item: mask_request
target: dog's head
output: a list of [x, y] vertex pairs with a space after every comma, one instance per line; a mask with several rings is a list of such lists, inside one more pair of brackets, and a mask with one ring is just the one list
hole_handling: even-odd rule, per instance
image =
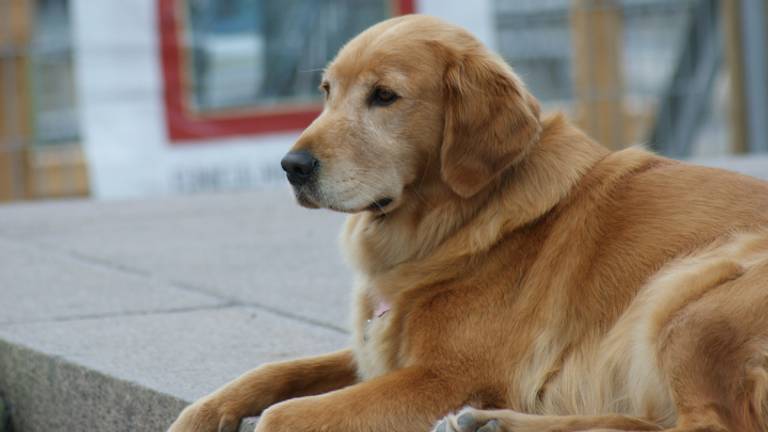
[[320, 87], [325, 96], [324, 111], [303, 133], [282, 162], [299, 202], [306, 207], [322, 207], [345, 212], [371, 211], [385, 213], [394, 211], [409, 199], [418, 199], [425, 183], [438, 182], [459, 199], [472, 197], [492, 183], [501, 172], [519, 162], [536, 142], [541, 129], [538, 104], [507, 65], [464, 30], [431, 17], [412, 15], [387, 20], [368, 29], [347, 44], [328, 67]]

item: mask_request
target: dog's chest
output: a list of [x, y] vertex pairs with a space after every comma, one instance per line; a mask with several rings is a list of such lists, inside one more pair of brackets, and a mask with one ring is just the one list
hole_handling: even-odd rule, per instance
[[395, 342], [399, 338], [393, 338], [393, 313], [385, 308], [379, 307], [374, 309], [374, 313], [357, 327], [357, 333], [355, 337], [355, 345], [354, 349], [358, 365], [358, 373], [362, 379], [366, 380], [389, 373], [398, 366], [395, 360], [398, 347]]

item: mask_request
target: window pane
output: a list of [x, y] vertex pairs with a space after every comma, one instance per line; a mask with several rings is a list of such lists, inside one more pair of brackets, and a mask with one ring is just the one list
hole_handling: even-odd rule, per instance
[[205, 111], [244, 107], [257, 107], [311, 103], [319, 100], [318, 86], [322, 69], [344, 43], [369, 26], [390, 16], [390, 0], [187, 0], [187, 24], [185, 34], [187, 69], [187, 99], [193, 103], [196, 110]]
[[72, 142], [78, 138], [78, 126], [74, 72], [72, 57], [71, 29], [68, 11], [69, 0], [36, 0], [35, 29], [30, 52], [32, 93], [34, 108], [34, 120], [35, 142], [41, 144]]

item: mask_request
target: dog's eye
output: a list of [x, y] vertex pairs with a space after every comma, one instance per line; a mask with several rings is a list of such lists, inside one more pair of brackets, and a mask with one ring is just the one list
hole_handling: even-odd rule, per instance
[[378, 106], [387, 106], [391, 104], [396, 101], [399, 97], [395, 92], [389, 89], [382, 87], [376, 87], [373, 91], [370, 98], [371, 105]]
[[330, 91], [330, 85], [328, 82], [324, 82], [320, 85], [320, 89], [326, 99], [329, 97]]

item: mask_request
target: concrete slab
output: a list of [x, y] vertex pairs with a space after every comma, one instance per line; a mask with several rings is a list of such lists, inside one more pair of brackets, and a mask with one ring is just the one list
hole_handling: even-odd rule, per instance
[[[246, 307], [224, 307], [206, 310], [37, 323], [0, 325], [0, 386], [19, 413], [17, 431], [56, 430], [164, 431], [186, 403], [203, 395], [261, 363], [338, 350], [346, 345], [348, 335], [262, 310]], [[76, 412], [78, 418], [69, 420]]]
[[276, 190], [201, 197], [132, 202], [92, 203], [64, 203], [0, 207], [0, 238], [19, 240], [59, 252], [77, 256], [108, 267], [185, 287], [190, 290], [215, 295], [236, 303], [260, 305], [340, 328], [347, 328], [350, 282], [349, 269], [343, 264], [337, 244], [338, 233], [344, 216], [326, 211], [311, 211], [297, 206], [288, 190]]
[[78, 256], [54, 253], [36, 246], [29, 246], [0, 239], [0, 324], [39, 321], [57, 321], [78, 318], [205, 308], [225, 304], [226, 300], [207, 294], [192, 291], [138, 275], [115, 271], [92, 263]]
[[[345, 346], [350, 277], [339, 256], [336, 237], [344, 215], [301, 209], [286, 190], [198, 197], [187, 197], [148, 201], [104, 202], [68, 201], [0, 206], [0, 391], [12, 407], [15, 431], [60, 430], [164, 430], [185, 405], [260, 363], [335, 350]], [[244, 422], [243, 431], [253, 427], [255, 418]]]

